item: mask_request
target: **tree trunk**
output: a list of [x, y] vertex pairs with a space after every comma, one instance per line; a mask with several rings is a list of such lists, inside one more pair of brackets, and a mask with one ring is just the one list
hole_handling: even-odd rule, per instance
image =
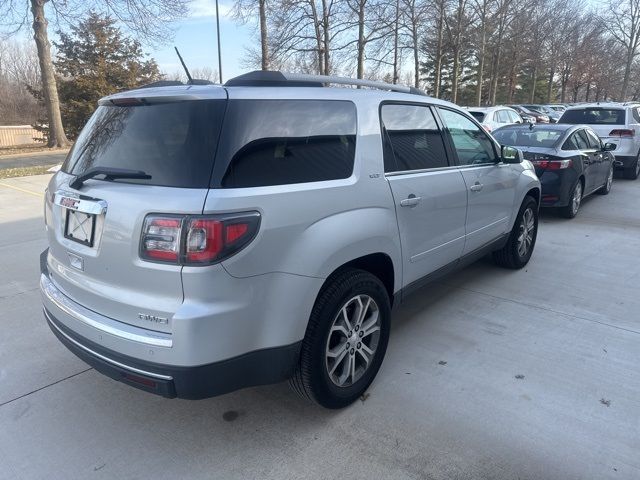
[[357, 56], [357, 78], [362, 79], [364, 75], [364, 65], [365, 43], [365, 35], [364, 31], [365, 25], [365, 6], [366, 0], [359, 0], [358, 11], [358, 33]]
[[327, 0], [322, 0], [323, 16], [323, 28], [324, 60], [324, 69], [325, 75], [330, 75], [331, 66], [330, 65], [330, 54], [331, 40], [330, 36], [329, 13], [329, 9], [327, 4]]
[[266, 6], [266, 0], [259, 0], [259, 16], [260, 26], [261, 48], [261, 70], [268, 70], [269, 68], [268, 36], [267, 33]]
[[550, 70], [548, 82], [547, 87], [547, 103], [552, 103], [553, 87], [553, 79], [555, 75], [555, 69], [552, 67]]
[[323, 75], [324, 73], [323, 69], [324, 63], [323, 43], [322, 36], [320, 28], [320, 22], [318, 18], [318, 14], [315, 0], [309, 0], [309, 6], [311, 10], [313, 25], [314, 23], [314, 30], [316, 43], [317, 55], [317, 60], [318, 74]]
[[634, 53], [632, 47], [629, 47], [628, 49], [626, 61], [622, 87], [621, 89], [619, 101], [625, 101], [627, 93], [632, 65], [634, 57]]
[[585, 98], [585, 102], [589, 102], [590, 93], [591, 87], [591, 80], [589, 80], [586, 85]]
[[48, 38], [47, 27], [48, 23], [45, 17], [44, 6], [46, 0], [30, 0], [31, 4], [31, 8], [34, 20], [33, 24], [34, 38], [37, 47], [38, 57], [41, 72], [42, 90], [44, 100], [47, 113], [48, 127], [49, 130], [48, 141], [48, 147], [64, 147], [70, 145], [64, 131], [61, 117], [59, 100], [56, 81], [51, 56], [50, 42]]
[[500, 62], [501, 60], [501, 47], [500, 42], [496, 49], [494, 65], [494, 72], [493, 83], [491, 93], [490, 105], [495, 105], [496, 103], [498, 82]]
[[393, 84], [397, 84], [399, 79], [399, 57], [398, 53], [399, 27], [399, 0], [396, 0], [395, 12], [394, 35], [394, 44], [393, 67]]
[[536, 87], [537, 79], [537, 65], [534, 65], [532, 73], [532, 80], [531, 89], [530, 102], [533, 103], [535, 102]]
[[440, 98], [441, 80], [441, 76], [443, 51], [443, 41], [444, 19], [444, 5], [443, 0], [440, 0], [439, 11], [439, 16], [437, 29], [438, 35], [437, 45], [435, 58], [434, 75], [434, 98]]
[[420, 85], [419, 66], [419, 36], [418, 31], [417, 22], [415, 18], [412, 26], [413, 44], [414, 68], [414, 87], [418, 89]]
[[482, 99], [482, 89], [484, 70], [485, 53], [486, 45], [486, 22], [485, 13], [483, 12], [482, 18], [482, 22], [481, 39], [479, 52], [478, 57], [477, 81], [476, 94], [476, 105], [481, 107]]

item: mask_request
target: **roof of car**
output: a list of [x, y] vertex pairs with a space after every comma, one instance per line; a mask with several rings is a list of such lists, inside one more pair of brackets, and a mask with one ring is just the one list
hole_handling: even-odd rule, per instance
[[513, 110], [511, 107], [503, 105], [495, 105], [497, 106], [483, 107], [464, 107], [467, 111], [472, 112], [480, 112], [484, 113], [495, 110], [500, 109]]
[[498, 130], [514, 128], [521, 129], [529, 129], [534, 131], [538, 130], [549, 131], [565, 131], [574, 128], [582, 127], [583, 128], [589, 125], [568, 124], [554, 123], [543, 123], [529, 124], [523, 123], [525, 124], [518, 124], [506, 125]]
[[604, 108], [612, 108], [610, 109], [616, 108], [621, 110], [634, 105], [627, 105], [614, 102], [598, 102], [596, 103], [589, 103], [571, 106], [567, 107], [567, 110], [579, 110], [583, 109]]
[[[250, 72], [253, 76], [243, 81], [249, 74], [243, 75], [229, 81], [224, 85], [214, 84], [182, 84], [170, 81], [170, 85], [150, 86], [117, 93], [103, 98], [99, 101], [99, 105], [109, 105], [124, 102], [128, 99], [139, 99], [151, 103], [155, 101], [215, 99], [235, 98], [256, 99], [299, 99], [340, 100], [369, 99], [373, 101], [393, 100], [435, 104], [460, 108], [453, 103], [427, 96], [421, 91], [412, 87], [338, 77], [317, 76], [294, 74], [283, 74], [279, 72]], [[259, 73], [279, 73], [284, 80], [278, 77], [274, 80], [260, 80]], [[346, 85], [341, 87], [326, 86], [324, 85], [339, 84]], [[353, 88], [353, 86], [359, 86], [365, 88]]]

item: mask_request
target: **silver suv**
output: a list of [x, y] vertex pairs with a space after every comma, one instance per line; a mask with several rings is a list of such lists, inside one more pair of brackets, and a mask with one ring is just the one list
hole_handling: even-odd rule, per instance
[[[529, 261], [536, 239], [540, 185], [531, 164], [515, 149], [499, 146], [467, 113], [450, 103], [430, 98], [409, 87], [331, 77], [255, 72], [219, 85], [174, 85], [129, 91], [103, 98], [61, 168], [48, 185], [45, 208], [49, 247], [41, 256], [41, 285], [46, 321], [62, 343], [98, 371], [133, 386], [168, 397], [205, 398], [245, 387], [289, 380], [296, 391], [328, 408], [342, 408], [357, 399], [372, 382], [385, 356], [393, 307], [422, 284], [491, 252], [499, 265], [519, 269]], [[326, 88], [326, 84], [347, 84], [370, 88]]]

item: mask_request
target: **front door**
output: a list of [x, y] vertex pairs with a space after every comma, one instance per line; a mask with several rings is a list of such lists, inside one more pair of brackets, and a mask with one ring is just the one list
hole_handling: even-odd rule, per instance
[[468, 118], [460, 113], [446, 108], [439, 108], [439, 114], [448, 133], [468, 192], [468, 203], [466, 223], [466, 239], [463, 254], [470, 253], [490, 243], [509, 231], [519, 173], [509, 165], [500, 162], [495, 143], [481, 128]]
[[394, 198], [403, 256], [403, 287], [408, 285], [433, 272], [457, 260], [463, 254], [467, 197], [465, 182], [458, 168], [450, 164], [446, 154], [442, 132], [437, 125], [432, 111], [428, 106], [408, 104], [384, 104], [381, 109], [385, 158], [385, 173]]

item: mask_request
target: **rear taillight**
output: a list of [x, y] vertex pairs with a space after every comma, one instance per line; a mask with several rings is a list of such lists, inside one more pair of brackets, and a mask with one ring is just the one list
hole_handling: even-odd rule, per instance
[[542, 169], [553, 170], [558, 170], [570, 168], [573, 164], [571, 159], [559, 160], [553, 160], [539, 159], [537, 158], [530, 161], [534, 164], [534, 166], [538, 167]]
[[145, 219], [141, 241], [140, 255], [144, 259], [154, 261], [187, 265], [205, 265], [219, 262], [236, 253], [248, 244], [255, 236], [259, 228], [260, 216], [256, 211], [238, 214], [207, 216], [173, 216], [151, 215]]
[[633, 129], [613, 129], [609, 134], [609, 136], [626, 137], [631, 137], [635, 136], [635, 130]]

